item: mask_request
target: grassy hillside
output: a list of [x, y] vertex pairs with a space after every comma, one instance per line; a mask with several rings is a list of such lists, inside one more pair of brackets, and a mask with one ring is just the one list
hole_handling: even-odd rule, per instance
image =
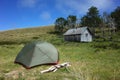
[[[14, 80], [12, 79], [21, 80], [120, 80], [120, 42], [111, 41], [99, 42], [86, 43], [70, 42], [65, 42], [61, 36], [54, 34], [54, 27], [52, 26], [50, 27], [43, 27], [24, 29], [12, 30], [8, 31], [0, 32], [0, 80]], [[41, 66], [28, 70], [24, 69], [21, 65], [15, 64], [14, 65], [14, 60], [19, 51], [22, 49], [25, 43], [33, 41], [42, 41], [47, 41], [55, 45], [58, 50], [60, 54], [60, 63], [65, 62], [70, 62], [71, 64], [72, 65], [68, 69], [63, 68], [59, 70], [54, 73], [53, 72], [44, 74], [40, 74], [40, 71], [46, 69], [50, 67], [51, 66]], [[118, 35], [119, 33], [119, 31], [116, 35], [116, 38], [119, 39]]]
[[43, 40], [49, 40], [47, 39], [50, 35], [50, 37], [54, 35], [49, 34], [50, 31], [51, 33], [54, 29], [53, 26], [49, 27], [51, 26], [48, 27], [42, 27], [32, 28], [20, 29], [12, 30], [8, 31], [0, 32], [0, 44], [13, 44], [22, 43], [26, 43], [26, 42], [38, 39]]

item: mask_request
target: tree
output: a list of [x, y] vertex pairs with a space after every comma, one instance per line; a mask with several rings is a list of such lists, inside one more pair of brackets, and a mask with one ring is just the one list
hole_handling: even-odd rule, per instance
[[[115, 29], [116, 29], [115, 25], [114, 20], [110, 15], [105, 12], [104, 12], [102, 17], [101, 20], [102, 20], [101, 24], [100, 28], [101, 26], [101, 31], [103, 35], [103, 39], [105, 40], [105, 38], [109, 38], [107, 39], [110, 40], [112, 39], [112, 35], [115, 34]], [[105, 33], [108, 33], [106, 36]], [[108, 36], [107, 37], [107, 35], [108, 35]]]
[[107, 19], [107, 13], [105, 12], [103, 12], [103, 15], [101, 17], [101, 22], [100, 27], [103, 40], [105, 41], [105, 30]]
[[[105, 38], [107, 38], [106, 34], [107, 32], [106, 30], [108, 26], [109, 22], [109, 15], [105, 12], [103, 12], [103, 15], [101, 17], [101, 24], [100, 25], [102, 37], [105, 42]], [[109, 34], [109, 30], [108, 29], [108, 34]]]
[[67, 18], [67, 26], [70, 28], [74, 28], [76, 24], [76, 21], [77, 19], [75, 15], [69, 15]]
[[57, 18], [55, 22], [55, 30], [58, 32], [63, 33], [64, 27], [66, 24], [66, 19], [65, 19], [62, 17], [58, 18]]
[[87, 17], [86, 15], [82, 17], [81, 20], [81, 25], [84, 26], [89, 26], [88, 22], [89, 24], [89, 20], [88, 15]]
[[81, 18], [81, 22], [82, 26], [86, 26], [91, 27], [93, 31], [92, 31], [95, 36], [95, 29], [97, 26], [98, 28], [101, 22], [101, 20], [98, 9], [96, 7], [92, 6], [93, 7], [89, 8], [87, 14]]
[[101, 21], [98, 9], [96, 7], [92, 6], [93, 7], [89, 8], [87, 14], [81, 18], [81, 24], [84, 26], [94, 27], [98, 27]]
[[108, 32], [109, 36], [108, 34], [108, 39], [111, 40], [112, 39], [112, 35], [115, 34], [115, 30], [116, 30], [114, 19], [110, 16], [108, 16], [108, 25], [107, 23], [108, 28]]
[[119, 6], [111, 13], [111, 17], [114, 18], [116, 25], [116, 26], [120, 31], [120, 6]]
[[81, 18], [77, 18], [75, 28], [81, 27]]

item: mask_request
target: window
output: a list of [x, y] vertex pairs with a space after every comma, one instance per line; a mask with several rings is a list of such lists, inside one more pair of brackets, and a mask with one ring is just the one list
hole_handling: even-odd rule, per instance
[[88, 37], [88, 33], [86, 33], [85, 36]]

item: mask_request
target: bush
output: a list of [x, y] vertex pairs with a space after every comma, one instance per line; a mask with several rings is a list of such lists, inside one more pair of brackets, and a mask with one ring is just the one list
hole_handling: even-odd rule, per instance
[[95, 43], [91, 45], [93, 48], [102, 49], [119, 49], [120, 47], [120, 45], [118, 43], [114, 42], [98, 42], [100, 43]]
[[32, 39], [38, 39], [40, 37], [34, 36], [36, 37], [32, 37]]
[[112, 43], [108, 45], [110, 46], [108, 47], [115, 49], [120, 49], [120, 45], [117, 43]]
[[108, 46], [109, 45], [104, 43], [100, 42], [102, 43], [98, 42], [100, 43], [95, 43], [91, 45], [93, 48], [98, 48], [103, 49], [107, 49]]

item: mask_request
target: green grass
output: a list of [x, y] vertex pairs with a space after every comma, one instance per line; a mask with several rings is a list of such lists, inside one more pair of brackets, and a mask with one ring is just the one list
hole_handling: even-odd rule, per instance
[[[57, 35], [53, 33], [50, 33], [54, 31], [54, 27], [37, 27], [39, 28], [34, 28], [24, 29], [14, 30], [2, 32], [0, 32], [0, 76], [0, 80], [14, 80], [12, 79], [21, 80], [120, 80], [120, 42], [115, 42], [111, 41], [101, 42], [83, 43], [73, 42], [64, 42], [62, 36]], [[65, 68], [64, 68], [57, 70], [59, 71], [44, 74], [40, 74], [40, 71], [46, 69], [50, 67], [51, 66], [39, 66], [29, 70], [24, 69], [21, 65], [15, 64], [14, 65], [14, 60], [19, 51], [21, 50], [25, 43], [33, 41], [34, 41], [38, 40], [36, 41], [44, 40], [42, 41], [47, 41], [55, 45], [55, 46], [58, 50], [60, 54], [60, 63], [66, 62], [70, 62], [71, 64], [67, 71]], [[7, 77], [6, 74], [13, 71], [17, 71], [17, 73], [19, 73], [17, 78]], [[119, 37], [115, 37], [118, 39], [119, 39]]]

